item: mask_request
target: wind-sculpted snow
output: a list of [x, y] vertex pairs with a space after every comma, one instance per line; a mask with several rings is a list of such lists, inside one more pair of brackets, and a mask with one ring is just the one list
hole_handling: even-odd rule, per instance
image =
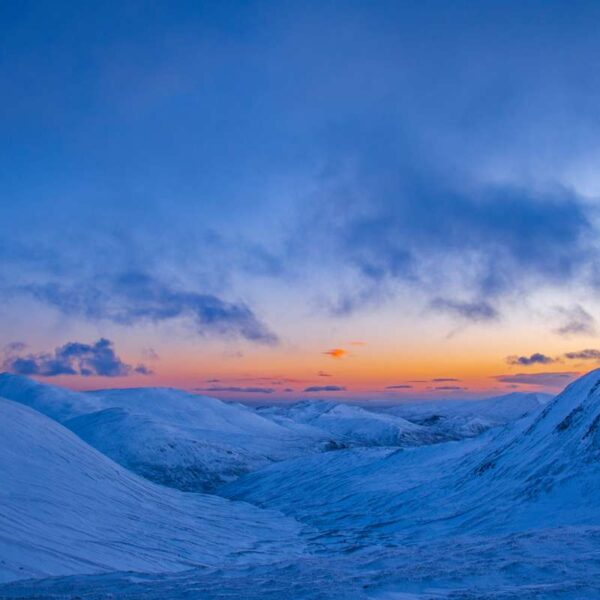
[[27, 407], [0, 398], [0, 580], [78, 573], [94, 573], [119, 570], [138, 570], [152, 572], [175, 571], [197, 566], [225, 563], [248, 558], [258, 562], [280, 558], [281, 553], [299, 554], [303, 545], [297, 541], [299, 528], [295, 522], [273, 512], [262, 511], [248, 504], [231, 502], [218, 497], [185, 493], [155, 485], [125, 470], [86, 444], [64, 427]]
[[208, 491], [243, 474], [279, 460], [330, 448], [330, 437], [326, 432], [312, 428], [283, 426], [261, 416], [243, 405], [226, 403], [216, 399], [165, 388], [146, 388], [79, 393], [40, 384], [26, 378], [3, 374], [0, 378], [0, 395], [32, 407], [62, 423], [91, 445], [125, 467], [155, 482], [188, 491]]
[[446, 540], [386, 547], [372, 547], [341, 555], [308, 556], [263, 565], [249, 564], [225, 568], [203, 567], [175, 574], [114, 573], [94, 576], [75, 576], [33, 581], [23, 581], [0, 586], [0, 597], [8, 599], [81, 600], [185, 600], [432, 600], [597, 600], [600, 596], [597, 583], [600, 576], [598, 555], [600, 528], [563, 528], [482, 538], [454, 537]]

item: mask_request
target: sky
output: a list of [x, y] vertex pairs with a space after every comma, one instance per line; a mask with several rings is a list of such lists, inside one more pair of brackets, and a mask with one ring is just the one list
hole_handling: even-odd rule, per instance
[[260, 402], [323, 398], [389, 403], [408, 398], [466, 398], [520, 391], [557, 392], [577, 374], [600, 365], [599, 289], [600, 101], [600, 4], [591, 2], [444, 2], [438, 1], [196, 2], [10, 2], [0, 4], [0, 368], [73, 389], [142, 386], [174, 386], [221, 398]]

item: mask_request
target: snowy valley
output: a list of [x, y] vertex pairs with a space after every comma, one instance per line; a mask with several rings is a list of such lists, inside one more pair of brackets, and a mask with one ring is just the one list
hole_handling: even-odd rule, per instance
[[161, 387], [76, 393], [8, 374], [0, 375], [0, 598], [156, 598], [323, 599], [336, 598], [393, 600], [455, 598], [599, 598], [600, 592], [600, 369], [581, 378], [556, 397], [518, 393], [477, 401], [420, 402], [373, 409], [342, 403], [311, 401], [255, 408]]

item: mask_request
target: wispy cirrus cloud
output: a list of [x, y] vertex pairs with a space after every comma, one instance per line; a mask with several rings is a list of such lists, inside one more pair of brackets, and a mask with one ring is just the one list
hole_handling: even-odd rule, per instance
[[555, 329], [556, 333], [564, 337], [581, 336], [593, 336], [597, 334], [597, 324], [595, 318], [578, 303], [570, 307], [557, 307], [556, 310], [562, 321], [561, 325]]
[[385, 390], [393, 390], [408, 389], [412, 389], [413, 387], [412, 385], [408, 384], [396, 384], [398, 385], [394, 385], [386, 386]]
[[564, 354], [564, 357], [570, 360], [600, 360], [600, 350], [596, 349], [584, 349], [584, 350], [573, 352], [568, 352]]
[[316, 392], [332, 392], [345, 391], [347, 387], [335, 385], [327, 385], [325, 386], [310, 386], [305, 388], [304, 391], [309, 393]]
[[203, 388], [195, 388], [195, 391], [206, 392], [216, 392], [239, 393], [262, 394], [270, 394], [276, 391], [275, 388], [267, 387], [257, 387], [219, 386], [210, 386]]
[[521, 384], [554, 387], [564, 386], [580, 373], [570, 372], [554, 372], [532, 373], [524, 373], [501, 375], [491, 377], [500, 383]]
[[153, 361], [157, 361], [160, 360], [160, 356], [158, 354], [153, 348], [149, 347], [147, 348], [143, 348], [141, 352], [142, 356], [147, 360]]
[[488, 302], [483, 300], [471, 302], [461, 301], [445, 298], [438, 298], [431, 300], [430, 306], [434, 311], [446, 313], [452, 316], [471, 322], [483, 322], [495, 320], [499, 317], [498, 311]]
[[435, 386], [433, 389], [440, 391], [463, 391], [468, 389], [467, 387], [459, 386]]
[[[134, 366], [125, 363], [116, 355], [113, 344], [110, 340], [102, 338], [96, 342], [92, 344], [69, 342], [57, 348], [52, 352], [45, 352], [24, 354], [15, 352], [15, 347], [9, 347], [3, 363], [5, 369], [16, 374], [29, 376], [36, 375], [47, 377], [52, 377], [62, 375], [71, 375], [113, 377], [126, 376], [132, 374], [150, 375], [154, 371], [142, 364]], [[22, 344], [18, 350], [23, 351]]]

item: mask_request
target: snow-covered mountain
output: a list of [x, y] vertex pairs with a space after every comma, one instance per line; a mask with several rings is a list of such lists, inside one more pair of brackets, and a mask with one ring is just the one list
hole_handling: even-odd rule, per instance
[[247, 504], [231, 502], [218, 497], [186, 493], [153, 484], [127, 471], [92, 448], [60, 424], [29, 408], [0, 398], [0, 580], [63, 574], [132, 570], [154, 572], [184, 570], [195, 566], [225, 564], [245, 554], [258, 562], [301, 551], [297, 523], [274, 512], [264, 511]]
[[329, 448], [330, 436], [324, 431], [303, 427], [283, 426], [240, 404], [225, 403], [217, 399], [165, 388], [146, 388], [79, 393], [38, 383], [29, 379], [3, 373], [0, 377], [0, 395], [29, 406], [62, 423], [91, 445], [125, 467], [153, 481], [183, 490], [207, 491], [242, 474], [279, 460]]
[[519, 419], [538, 410], [552, 399], [552, 395], [541, 393], [532, 393], [515, 392], [504, 395], [480, 400], [454, 400], [407, 402], [380, 410], [388, 414], [396, 415], [415, 423], [431, 427], [451, 438], [460, 439], [477, 435], [493, 427], [501, 426]]
[[227, 486], [221, 491], [224, 495], [279, 509], [323, 530], [321, 542], [348, 549], [359, 543], [379, 543], [471, 532], [479, 535], [501, 532], [511, 532], [533, 527], [589, 524], [600, 525], [600, 369], [578, 380], [543, 408], [505, 428], [495, 429], [469, 440], [402, 449], [348, 450], [317, 457], [306, 456], [261, 470]]
[[101, 404], [91, 396], [63, 388], [41, 384], [34, 380], [29, 378], [8, 373], [0, 373], [0, 396], [26, 405], [58, 421], [62, 422], [82, 414], [93, 412], [101, 408]]
[[282, 405], [259, 408], [260, 414], [265, 416], [280, 424], [299, 423], [327, 433], [334, 439], [347, 446], [405, 446], [435, 443], [447, 438], [433, 429], [413, 423], [397, 415], [370, 411], [355, 405], [323, 401], [301, 401], [290, 405]]
[[78, 596], [89, 599], [125, 596], [148, 600], [189, 598], [262, 600], [289, 596], [297, 600], [375, 600], [504, 599], [585, 600], [598, 597], [600, 524], [597, 447], [600, 406], [600, 370], [570, 386], [543, 410], [501, 430], [496, 429], [467, 440], [407, 448], [359, 447], [284, 461], [245, 476], [223, 489], [224, 493], [283, 510], [309, 525], [302, 536], [307, 550], [301, 555], [261, 565], [250, 560], [227, 568], [197, 568], [183, 574], [159, 575], [112, 573], [106, 575], [19, 582], [0, 588], [0, 596], [9, 598]]

